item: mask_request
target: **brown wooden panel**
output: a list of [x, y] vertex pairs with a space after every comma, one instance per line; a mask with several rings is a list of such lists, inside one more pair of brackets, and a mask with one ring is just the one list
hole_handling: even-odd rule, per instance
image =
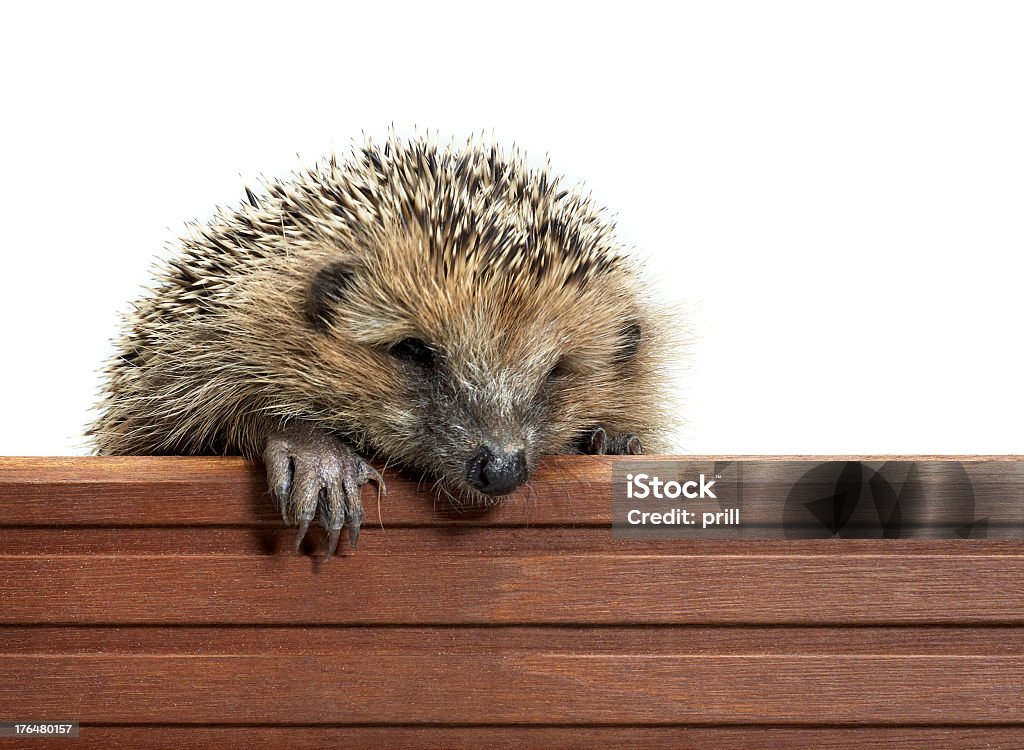
[[[343, 557], [363, 557], [413, 554], [422, 556], [463, 555], [475, 556], [502, 555], [598, 553], [644, 555], [710, 555], [813, 556], [855, 555], [896, 556], [925, 554], [962, 557], [989, 556], [1024, 556], [1024, 540], [932, 540], [902, 539], [892, 540], [838, 539], [780, 540], [626, 540], [613, 538], [608, 528], [589, 526], [571, 529], [554, 526], [499, 526], [495, 527], [433, 526], [420, 528], [363, 526], [357, 551], [342, 545], [338, 554]], [[192, 527], [132, 527], [106, 528], [0, 527], [0, 556], [46, 557], [62, 555], [229, 556], [294, 556], [295, 531], [291, 528]], [[302, 554], [313, 558], [322, 557], [325, 533], [314, 526], [302, 546]]]
[[486, 653], [451, 643], [445, 651], [409, 653], [349, 651], [311, 655], [1, 655], [0, 666], [6, 679], [0, 686], [0, 704], [12, 716], [72, 716], [83, 722], [152, 723], [205, 723], [544, 724], [744, 724], [1002, 724], [1020, 721], [1024, 691], [1024, 656], [762, 655], [647, 655], [641, 652], [569, 654], [556, 652]]
[[571, 626], [433, 627], [244, 627], [163, 627], [141, 626], [102, 627], [12, 626], [0, 628], [0, 652], [10, 655], [197, 655], [201, 654], [249, 656], [269, 655], [420, 654], [442, 653], [454, 650], [492, 655], [552, 653], [655, 656], [736, 655], [817, 655], [872, 656], [881, 654], [910, 657], [927, 656], [1021, 656], [1024, 652], [1024, 628], [1006, 627], [780, 627], [744, 626], [720, 627], [682, 626], [583, 627]]
[[[312, 533], [302, 556], [291, 552], [292, 530], [281, 527], [258, 469], [236, 458], [0, 459], [0, 718], [76, 719], [85, 722], [80, 740], [34, 739], [31, 746], [145, 747], [733, 747], [737, 748], [1024, 747], [1024, 540], [622, 541], [610, 533], [610, 476], [616, 457], [555, 457], [546, 461], [530, 489], [489, 511], [455, 512], [394, 474], [379, 509], [367, 491], [368, 516], [359, 548], [324, 566], [318, 559], [322, 533]], [[1006, 500], [1011, 494], [996, 463], [1021, 457], [933, 457], [971, 463], [973, 485]], [[778, 492], [770, 469], [748, 486], [758, 492]], [[900, 457], [857, 456], [786, 459], [875, 461]], [[688, 461], [728, 461], [739, 457], [692, 457]]]
[[[544, 722], [549, 697], [574, 706], [578, 719], [558, 714], [557, 721], [592, 722], [591, 710], [632, 722], [743, 722], [746, 710], [759, 716], [806, 723], [832, 697], [848, 707], [828, 714], [828, 722], [912, 722], [923, 711], [940, 711], [947, 723], [1005, 721], [987, 710], [1020, 704], [1021, 629], [851, 628], [607, 628], [591, 629], [559, 628], [313, 628], [0, 628], [0, 668], [11, 678], [6, 689], [0, 684], [0, 704], [23, 714], [44, 715], [61, 706], [92, 722], [119, 722], [131, 711], [135, 722], [167, 722], [316, 723], [439, 721], [443, 723]], [[955, 676], [959, 686], [939, 701], [914, 680], [935, 680], [938, 669]], [[961, 701], [972, 691], [991, 691], [991, 696]], [[739, 681], [753, 684], [734, 696], [728, 695]], [[852, 703], [846, 691], [871, 698]], [[454, 700], [461, 689], [474, 700]], [[535, 698], [520, 699], [520, 688]], [[307, 705], [289, 714], [294, 703]]]
[[[280, 519], [269, 498], [261, 468], [237, 458], [181, 457], [0, 458], [0, 525], [123, 525], [127, 526], [280, 525]], [[531, 482], [531, 487], [510, 497], [495, 509], [453, 508], [413, 481], [391, 472], [387, 474], [387, 494], [378, 505], [371, 487], [364, 490], [367, 524], [391, 526], [414, 525], [518, 525], [610, 523], [610, 459], [603, 457], [550, 457]]]
[[532, 623], [671, 624], [760, 623], [791, 624], [979, 623], [1024, 624], [1024, 557], [1017, 555], [771, 555], [649, 555], [619, 554], [434, 556], [407, 551], [398, 554], [356, 555], [327, 564], [293, 555], [255, 557], [207, 556], [0, 556], [0, 623], [298, 623], [369, 624], [402, 623], [490, 624]]
[[[276, 525], [280, 522], [267, 494], [261, 470], [238, 458], [198, 457], [0, 457], [0, 525], [124, 525], [129, 526]], [[390, 472], [387, 477], [388, 493], [378, 508], [370, 490], [365, 490], [367, 524], [391, 527], [406, 525], [567, 525], [573, 527], [610, 524], [610, 480], [612, 463], [629, 459], [600, 456], [555, 456], [546, 458], [529, 486], [488, 511], [453, 509], [425, 489], [419, 492], [417, 483]], [[684, 460], [694, 462], [753, 459], [825, 461], [848, 460], [957, 460], [974, 465], [1023, 460], [1021, 456], [782, 456], [774, 457], [690, 456], [682, 457], [644, 457], [656, 461]], [[779, 491], [768, 478], [765, 488]]]
[[33, 739], [28, 747], [44, 750], [90, 750], [120, 748], [135, 750], [221, 750], [227, 747], [242, 747], [252, 750], [343, 750], [352, 749], [461, 750], [503, 750], [512, 747], [522, 750], [652, 750], [668, 748], [675, 750], [705, 750], [723, 748], [733, 750], [916, 750], [923, 748], [967, 750], [1018, 750], [1024, 746], [1024, 727], [968, 727], [900, 728], [878, 727], [817, 728], [762, 726], [740, 727], [383, 727], [270, 727], [84, 726], [78, 739]]

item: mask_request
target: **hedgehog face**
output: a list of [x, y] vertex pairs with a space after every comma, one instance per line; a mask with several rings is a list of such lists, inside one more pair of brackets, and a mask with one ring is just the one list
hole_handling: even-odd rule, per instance
[[[394, 275], [377, 268], [371, 273], [334, 264], [326, 264], [312, 280], [307, 307], [308, 322], [318, 335], [313, 347], [323, 359], [318, 372], [338, 370], [329, 394], [320, 394], [340, 424], [358, 429], [354, 439], [389, 458], [430, 475], [453, 499], [489, 502], [525, 484], [543, 454], [574, 452], [574, 445], [598, 424], [613, 432], [640, 432], [633, 401], [649, 368], [636, 368], [636, 361], [647, 349], [643, 311], [632, 290], [630, 275], [610, 274], [553, 289], [501, 278], [457, 280], [428, 273]], [[352, 381], [353, 362], [359, 362], [359, 381]]]
[[598, 321], [588, 332], [565, 335], [545, 316], [512, 318], [502, 314], [489, 320], [465, 320], [446, 331], [422, 332], [404, 336], [383, 349], [397, 378], [403, 384], [403, 402], [413, 406], [389, 423], [391, 434], [377, 438], [385, 452], [435, 476], [450, 493], [479, 500], [508, 494], [527, 481], [542, 454], [571, 452], [573, 444], [594, 426], [614, 420], [615, 411], [629, 412], [628, 405], [614, 395], [616, 373], [627, 366], [638, 350], [641, 334], [638, 322], [621, 327], [609, 320]]
[[439, 337], [424, 338], [406, 337], [386, 348], [417, 409], [394, 426], [396, 436], [415, 435], [422, 447], [406, 457], [413, 463], [442, 479], [442, 484], [459, 494], [495, 497], [510, 493], [527, 480], [536, 455], [543, 417], [532, 395], [532, 374], [525, 368], [513, 369], [452, 346]]

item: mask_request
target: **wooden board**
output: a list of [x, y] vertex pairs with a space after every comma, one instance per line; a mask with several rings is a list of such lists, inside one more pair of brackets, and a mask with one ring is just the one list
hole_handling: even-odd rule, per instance
[[292, 532], [279, 525], [258, 470], [235, 458], [0, 459], [0, 719], [81, 721], [79, 739], [32, 739], [30, 747], [449, 747], [1015, 748], [1024, 746], [1024, 540], [624, 540], [611, 537], [610, 484], [614, 457], [549, 459], [529, 492], [489, 511], [444, 509], [412, 482], [392, 474], [379, 508], [367, 493], [367, 521], [358, 546], [325, 565], [318, 558], [323, 535], [314, 535], [299, 555], [291, 551]]

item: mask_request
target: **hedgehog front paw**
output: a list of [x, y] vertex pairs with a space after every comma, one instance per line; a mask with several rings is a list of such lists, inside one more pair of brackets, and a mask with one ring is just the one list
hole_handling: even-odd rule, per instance
[[380, 473], [348, 446], [331, 435], [312, 429], [296, 428], [271, 435], [267, 440], [263, 456], [271, 492], [285, 522], [299, 527], [295, 544], [298, 549], [310, 525], [319, 512], [320, 523], [328, 532], [328, 546], [325, 561], [330, 559], [337, 548], [342, 528], [348, 526], [351, 546], [355, 548], [364, 515], [361, 499], [361, 487], [371, 481], [378, 485], [378, 493], [387, 491]]
[[608, 435], [603, 427], [597, 427], [583, 436], [582, 443], [582, 453], [592, 455], [641, 455], [643, 451], [639, 437], [629, 433], [612, 436]]

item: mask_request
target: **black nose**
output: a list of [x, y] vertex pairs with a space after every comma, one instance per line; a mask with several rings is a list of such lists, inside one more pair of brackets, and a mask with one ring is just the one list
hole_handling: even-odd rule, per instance
[[505, 452], [485, 445], [480, 447], [467, 464], [467, 481], [471, 486], [488, 495], [506, 495], [526, 481], [528, 475], [524, 450]]

